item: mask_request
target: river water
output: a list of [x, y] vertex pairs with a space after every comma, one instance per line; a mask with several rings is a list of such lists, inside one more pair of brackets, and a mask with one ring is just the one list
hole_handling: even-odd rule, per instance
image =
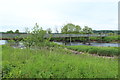
[[[90, 43], [90, 45], [89, 44], [85, 44], [78, 42], [72, 42], [70, 43], [66, 43], [66, 46], [77, 45], [83, 45], [94, 46], [104, 46], [108, 47], [106, 46], [111, 47], [120, 47], [120, 43], [100, 43], [94, 42]], [[62, 42], [54, 42], [60, 44], [65, 44]]]
[[7, 43], [7, 41], [5, 40], [0, 40], [0, 45], [3, 45]]
[[[120, 43], [99, 43], [93, 42], [88, 46], [103, 46], [116, 47], [120, 47]], [[66, 43], [66, 46], [77, 45], [87, 45], [89, 44], [84, 44], [77, 42], [72, 42], [70, 43]], [[5, 45], [3, 44], [9, 43], [5, 40], [0, 40], [0, 45]], [[62, 42], [54, 42], [56, 43], [64, 45], [64, 43]], [[20, 44], [19, 46], [21, 46]], [[22, 46], [23, 46], [23, 45], [22, 44]]]

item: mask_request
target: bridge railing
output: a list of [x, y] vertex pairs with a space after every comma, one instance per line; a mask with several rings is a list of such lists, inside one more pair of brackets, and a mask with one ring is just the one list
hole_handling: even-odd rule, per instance
[[[105, 35], [97, 35], [93, 34], [95, 35], [91, 34], [51, 34], [52, 37], [91, 37], [89, 36], [94, 37], [92, 36], [97, 37], [102, 37], [109, 36], [104, 34]], [[50, 37], [50, 34], [46, 34], [48, 35], [45, 35], [45, 37]]]
[[[109, 35], [104, 34], [100, 35], [94, 34], [47, 34], [43, 37], [47, 38], [51, 37], [55, 38], [59, 38], [62, 37], [60, 38], [65, 37], [93, 37], [91, 36], [96, 37], [104, 37]], [[0, 35], [3, 35], [1, 36], [0, 37], [1, 38], [17, 38], [15, 37], [19, 38], [23, 38], [28, 36], [29, 35], [31, 34], [10, 34], [0, 33]]]

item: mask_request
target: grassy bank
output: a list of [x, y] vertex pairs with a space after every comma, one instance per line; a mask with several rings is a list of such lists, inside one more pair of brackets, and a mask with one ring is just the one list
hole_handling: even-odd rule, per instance
[[97, 54], [101, 56], [118, 56], [119, 55], [118, 52], [118, 48], [116, 47], [103, 47], [89, 46], [83, 45], [79, 45], [77, 46], [68, 46], [67, 48], [78, 51], [82, 52], [86, 52], [92, 54]]
[[[120, 42], [120, 35], [117, 35], [113, 36], [107, 36], [103, 38], [101, 37], [91, 37], [89, 38], [91, 42], [95, 42], [93, 41], [100, 42], [111, 43], [115, 43]], [[76, 41], [81, 42], [87, 41], [88, 39], [84, 37], [73, 37], [75, 38], [71, 38], [71, 41], [74, 42]], [[51, 38], [51, 41], [64, 41], [69, 42], [70, 41], [70, 38]]]
[[118, 77], [118, 64], [117, 59], [100, 58], [98, 57], [92, 56], [85, 54], [77, 55], [73, 54], [69, 51], [59, 47], [52, 47], [48, 49], [38, 49], [34, 50], [30, 49], [20, 49], [14, 48], [7, 46], [2, 46], [2, 59], [3, 67], [2, 65], [3, 73], [3, 77], [10, 78], [114, 78]]

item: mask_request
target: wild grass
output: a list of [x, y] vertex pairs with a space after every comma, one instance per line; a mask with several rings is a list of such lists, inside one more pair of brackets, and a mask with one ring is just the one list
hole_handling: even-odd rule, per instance
[[70, 51], [66, 50], [61, 47], [53, 47], [49, 48], [49, 50], [44, 48], [42, 49], [28, 49], [30, 48], [22, 49], [14, 48], [7, 46], [3, 45], [2, 48], [2, 59], [3, 67], [2, 65], [3, 73], [2, 71], [3, 77], [4, 78], [114, 78], [118, 77], [118, 59], [113, 59], [103, 58], [92, 56], [85, 54], [76, 55], [71, 53]]
[[68, 46], [67, 48], [78, 51], [82, 52], [86, 52], [92, 54], [97, 54], [101, 56], [118, 56], [119, 55], [118, 50], [120, 48], [110, 47], [103, 47], [89, 46], [83, 45], [79, 45], [77, 46]]
[[[102, 42], [100, 41], [104, 42], [113, 43], [117, 42], [115, 43], [120, 42], [120, 35], [115, 35], [113, 36], [105, 36], [104, 38], [100, 37], [96, 37], [92, 36], [89, 37], [90, 41], [95, 41]], [[64, 41], [69, 42], [70, 40], [70, 38], [51, 38], [51, 41], [57, 40], [55, 41]], [[81, 41], [82, 42], [87, 40], [87, 38], [83, 37], [77, 38], [76, 36], [75, 38], [71, 38], [71, 41], [74, 41], [72, 42], [77, 41]]]
[[101, 37], [90, 37], [90, 40], [92, 41], [96, 40], [94, 41], [98, 41], [102, 40], [104, 42], [119, 42], [120, 40], [120, 35], [115, 35], [113, 36], [107, 36], [102, 39]]

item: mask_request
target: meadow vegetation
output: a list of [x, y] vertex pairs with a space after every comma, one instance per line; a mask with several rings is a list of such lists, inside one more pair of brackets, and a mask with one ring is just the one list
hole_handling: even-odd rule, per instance
[[119, 37], [120, 39], [120, 35], [115, 35], [113, 36], [107, 36], [102, 39], [103, 38], [97, 37], [90, 37], [90, 40], [93, 41], [101, 41], [102, 40], [104, 42], [109, 42], [107, 43], [111, 42], [115, 43], [113, 42], [119, 42], [120, 41]]
[[[34, 27], [32, 32], [28, 32], [28, 34], [32, 34], [23, 39], [23, 42], [25, 46], [25, 48], [23, 49], [18, 48], [14, 48], [9, 45], [2, 45], [2, 78], [117, 78], [118, 76], [118, 59], [116, 58], [106, 58], [89, 55], [88, 53], [93, 54], [103, 55], [108, 56], [118, 56], [118, 48], [113, 48], [103, 47], [105, 48], [100, 47], [82, 46], [68, 46], [68, 47], [51, 42], [50, 41], [51, 38], [44, 39], [44, 35], [48, 33], [47, 32], [38, 26], [36, 22], [35, 28]], [[84, 52], [86, 54], [79, 54], [77, 55], [72, 53], [69, 49], [71, 49]], [[87, 27], [85, 29], [86, 32], [91, 31], [91, 29], [86, 29]], [[79, 26], [75, 27], [78, 28], [78, 27]], [[64, 48], [69, 48], [67, 49]]]
[[92, 54], [97, 54], [101, 56], [118, 56], [119, 54], [118, 55], [118, 51], [120, 48], [118, 47], [103, 47], [89, 46], [83, 45], [79, 45], [77, 46], [67, 46], [68, 50], [69, 49], [75, 50], [81, 52], [86, 52]]
[[104, 58], [100, 57], [92, 56], [87, 54], [83, 54], [77, 55], [72, 53], [68, 50], [66, 50], [61, 47], [52, 47], [48, 49], [31, 49], [27, 48], [25, 49], [13, 48], [9, 46], [3, 45], [2, 48], [2, 65], [3, 63], [2, 70], [3, 70], [2, 72], [3, 78], [114, 78], [118, 77], [118, 62], [117, 58], [113, 59]]

